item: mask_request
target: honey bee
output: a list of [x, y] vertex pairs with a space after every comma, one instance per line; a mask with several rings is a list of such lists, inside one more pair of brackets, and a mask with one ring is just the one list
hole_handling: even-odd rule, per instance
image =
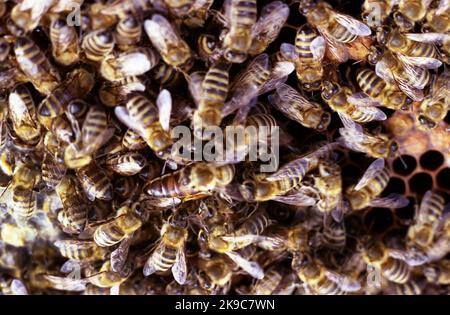
[[[37, 117], [40, 123], [49, 130], [51, 130], [52, 121], [56, 117], [61, 115], [67, 108], [69, 113], [76, 114], [73, 110], [77, 107], [74, 103], [70, 107], [70, 103], [76, 99], [85, 97], [90, 91], [94, 85], [94, 77], [87, 70], [80, 68], [71, 72], [63, 83], [58, 87], [39, 104], [37, 111]], [[79, 106], [79, 102], [75, 103]]]
[[103, 170], [98, 168], [95, 162], [93, 162], [81, 168], [77, 169], [76, 173], [85, 192], [88, 200], [92, 201], [96, 199], [107, 200], [111, 200], [113, 195], [113, 190], [112, 185], [110, 180]]
[[64, 176], [66, 172], [66, 169], [64, 164], [53, 157], [51, 153], [46, 152], [42, 161], [41, 173], [43, 182], [45, 183], [48, 190], [53, 190], [57, 186]]
[[346, 198], [350, 205], [351, 209], [356, 210], [360, 210], [369, 206], [376, 207], [401, 208], [405, 206], [410, 202], [404, 197], [397, 194], [391, 194], [386, 197], [379, 197], [388, 184], [391, 175], [389, 169], [385, 165], [384, 158], [378, 158], [371, 164], [365, 172], [362, 177], [354, 187], [349, 187], [346, 194]]
[[252, 43], [247, 53], [252, 56], [263, 53], [270, 44], [276, 39], [287, 20], [290, 12], [289, 6], [281, 1], [274, 1], [262, 7], [260, 16], [252, 28]]
[[101, 4], [100, 13], [106, 15], [113, 15], [117, 16], [122, 19], [126, 18], [130, 16], [143, 16], [155, 7], [156, 10], [156, 5], [159, 1], [149, 0], [138, 1], [130, 0], [119, 0], [107, 5]]
[[27, 32], [35, 29], [38, 25], [41, 19], [53, 5], [53, 1], [45, 1], [25, 0], [20, 3], [16, 4], [12, 9], [11, 14], [11, 18], [14, 22], [16, 24]]
[[435, 264], [431, 264], [424, 267], [424, 275], [426, 279], [429, 283], [437, 284], [446, 285], [450, 284], [450, 265], [447, 260], [441, 260]]
[[92, 241], [70, 240], [57, 240], [54, 244], [58, 249], [61, 255], [71, 260], [82, 261], [94, 261], [103, 259], [107, 252], [102, 248], [96, 245], [96, 243]]
[[[92, 155], [104, 144], [112, 137], [115, 129], [111, 128], [108, 128], [107, 116], [105, 110], [97, 106], [91, 106], [87, 114], [81, 130], [75, 142], [68, 145], [64, 152], [64, 162], [68, 168], [78, 169], [87, 165], [92, 162]], [[94, 174], [97, 170], [93, 170]]]
[[197, 277], [201, 287], [215, 294], [228, 292], [231, 284], [231, 280], [233, 273], [229, 263], [221, 256], [214, 256], [211, 258], [205, 258], [199, 259], [198, 264], [199, 271]]
[[74, 64], [79, 61], [79, 54], [78, 37], [76, 32], [75, 27], [68, 25], [64, 19], [54, 18], [50, 25], [50, 38], [52, 45], [52, 55], [55, 60], [59, 63], [65, 66], [69, 66]]
[[115, 37], [118, 48], [123, 51], [127, 51], [136, 47], [136, 45], [140, 42], [142, 34], [142, 26], [136, 18], [132, 16], [130, 16], [120, 20], [117, 24], [115, 30]]
[[430, 95], [423, 100], [419, 107], [418, 113], [416, 117], [417, 121], [419, 122], [420, 126], [432, 129], [436, 127], [439, 123], [443, 121], [447, 114], [450, 108], [448, 104], [449, 90], [450, 86], [449, 85], [450, 74], [447, 70], [439, 76], [432, 85]]
[[394, 6], [399, 0], [365, 0], [363, 4], [363, 11], [361, 16], [364, 22], [369, 26], [374, 28], [378, 27], [389, 17], [393, 10]]
[[185, 71], [189, 70], [192, 64], [192, 53], [189, 47], [186, 43], [174, 29], [167, 19], [160, 15], [154, 14], [151, 19], [145, 20], [144, 27], [147, 34], [154, 47], [157, 49], [165, 63], [177, 69], [181, 69]]
[[251, 289], [250, 294], [255, 295], [272, 295], [275, 291], [278, 286], [281, 282], [283, 278], [283, 277], [282, 273], [276, 270], [274, 269], [276, 268], [271, 268], [265, 272], [265, 275], [263, 279], [259, 280], [258, 279], [254, 285], [253, 285]]
[[423, 283], [414, 279], [412, 279], [407, 282], [403, 284], [394, 284], [389, 287], [388, 287], [387, 291], [389, 294], [396, 295], [421, 295], [423, 291]]
[[146, 262], [144, 266], [143, 272], [146, 277], [156, 272], [163, 272], [171, 268], [173, 276], [176, 282], [182, 285], [186, 282], [187, 276], [187, 269], [185, 253], [185, 246], [188, 235], [188, 230], [182, 224], [174, 221], [163, 224], [161, 231], [161, 239], [157, 244], [155, 249]]
[[9, 116], [12, 122], [12, 129], [19, 138], [24, 141], [30, 143], [37, 143], [40, 138], [40, 126], [37, 122], [35, 105], [30, 93], [24, 85], [18, 85], [9, 95]]
[[396, 109], [407, 110], [412, 106], [412, 100], [408, 97], [395, 86], [388, 83], [381, 78], [377, 76], [375, 72], [369, 69], [362, 69], [357, 74], [356, 78], [358, 84], [363, 92], [354, 94], [351, 96], [353, 104], [359, 104], [364, 105], [371, 104], [375, 106], [382, 106], [396, 110]]
[[22, 36], [17, 38], [14, 45], [14, 50], [17, 61], [20, 68], [39, 92], [48, 96], [57, 86], [61, 80], [60, 75], [37, 45], [30, 39]]
[[129, 150], [141, 150], [148, 146], [147, 145], [144, 139], [136, 132], [132, 129], [128, 129], [125, 133], [122, 139], [122, 145]]
[[281, 55], [286, 59], [293, 62], [295, 66], [297, 77], [302, 87], [307, 91], [319, 90], [321, 85], [322, 79], [324, 74], [324, 70], [322, 66], [322, 60], [325, 54], [326, 48], [326, 40], [321, 36], [319, 36], [315, 30], [307, 24], [306, 24], [298, 29], [295, 40], [295, 46], [285, 43], [281, 45], [280, 50]]
[[323, 131], [327, 129], [331, 119], [330, 113], [326, 112], [320, 104], [308, 100], [293, 88], [285, 84], [281, 84], [277, 88], [275, 93], [268, 98], [269, 102], [289, 118], [299, 123], [305, 127], [315, 129], [319, 131]]
[[104, 78], [110, 81], [114, 81], [125, 80], [126, 77], [141, 75], [153, 68], [159, 61], [159, 57], [151, 48], [141, 48], [139, 49], [123, 52], [116, 56], [110, 55], [106, 57], [101, 61], [100, 72]]
[[185, 167], [173, 173], [167, 174], [152, 180], [144, 187], [144, 191], [148, 196], [163, 198], [176, 198], [186, 200], [196, 199], [208, 196], [213, 191], [220, 191], [232, 181], [235, 173], [235, 169], [233, 165], [216, 166], [212, 164], [202, 163], [197, 163]]
[[428, 9], [426, 16], [426, 22], [424, 27], [438, 33], [445, 33], [450, 31], [450, 26], [449, 21], [450, 17], [448, 12], [450, 8], [448, 1], [442, 0], [439, 4], [437, 8], [433, 9]]
[[132, 197], [136, 191], [136, 187], [138, 183], [136, 178], [134, 177], [120, 177], [113, 182], [113, 187], [114, 195], [116, 195], [124, 199], [128, 199]]
[[193, 95], [198, 95], [199, 97], [197, 100], [198, 107], [193, 116], [192, 121], [194, 130], [201, 130], [210, 126], [219, 126], [222, 119], [222, 110], [227, 96], [228, 90], [229, 77], [228, 73], [229, 69], [229, 64], [223, 63], [218, 63], [210, 68], [206, 74], [202, 83], [201, 84], [200, 91], [195, 91]]
[[99, 29], [99, 30], [93, 31], [84, 36], [81, 46], [87, 59], [96, 62], [100, 62], [104, 57], [108, 55], [113, 51], [115, 44], [115, 40], [112, 32], [108, 30]]
[[427, 191], [423, 197], [420, 205], [415, 214], [415, 223], [408, 228], [408, 240], [421, 248], [428, 248], [434, 240], [444, 207], [445, 201], [441, 195], [432, 191]]
[[20, 279], [16, 279], [12, 278], [10, 279], [4, 278], [3, 275], [0, 279], [0, 292], [4, 295], [28, 295], [29, 293], [26, 286], [25, 285]]
[[126, 152], [121, 154], [115, 154], [111, 156], [106, 158], [105, 164], [106, 168], [119, 174], [125, 176], [130, 176], [138, 174], [142, 169], [146, 166], [147, 162], [144, 156], [137, 152]]
[[22, 163], [15, 167], [13, 176], [12, 181], [12, 210], [14, 214], [18, 216], [18, 218], [29, 218], [34, 215], [36, 206], [36, 195], [33, 190], [37, 184], [40, 178], [40, 173], [33, 166]]
[[129, 99], [125, 107], [119, 106], [115, 108], [115, 114], [127, 127], [132, 129], [143, 138], [151, 149], [161, 158], [166, 159], [171, 156], [171, 150], [172, 140], [169, 133], [170, 123], [170, 116], [172, 105], [171, 93], [166, 90], [161, 90], [156, 101], [157, 107], [148, 99], [142, 95], [136, 94]]
[[358, 292], [361, 288], [360, 283], [355, 279], [344, 274], [330, 270], [323, 265], [319, 260], [309, 258], [299, 262], [294, 259], [293, 262], [293, 268], [296, 272], [300, 280], [304, 282], [304, 286], [308, 293], [326, 295], [342, 295], [351, 292]]
[[65, 175], [61, 180], [58, 185], [56, 185], [55, 189], [62, 203], [62, 209], [58, 214], [58, 220], [62, 225], [64, 230], [71, 233], [81, 233], [84, 229], [87, 223], [88, 206], [83, 192], [75, 176], [71, 175]]
[[358, 152], [366, 153], [369, 156], [375, 158], [387, 158], [392, 156], [398, 152], [398, 143], [393, 139], [391, 139], [385, 134], [380, 133], [375, 136], [364, 131], [363, 127], [350, 119], [340, 116], [344, 124], [344, 128], [340, 128], [339, 130], [341, 137], [339, 140], [344, 146]]
[[409, 20], [413, 22], [418, 22], [424, 19], [428, 9], [428, 7], [432, 1], [430, 0], [399, 0], [398, 7], [398, 12], [400, 13]]
[[324, 81], [322, 85], [322, 97], [332, 110], [338, 112], [340, 116], [344, 116], [356, 122], [364, 123], [376, 120], [384, 120], [388, 117], [381, 110], [371, 105], [362, 106], [359, 104], [352, 103], [353, 99], [351, 99], [352, 93], [348, 87], [343, 87], [335, 83], [328, 81]]
[[131, 93], [136, 92], [141, 92], [145, 91], [145, 86], [142, 79], [136, 76], [130, 76], [117, 81], [112, 82], [108, 81], [103, 82], [98, 92], [101, 102], [105, 105], [110, 107], [114, 107], [118, 104], [124, 102]]
[[181, 76], [179, 72], [173, 67], [169, 65], [164, 62], [160, 62], [159, 64], [152, 69], [152, 76], [155, 80], [159, 82], [161, 86], [177, 86], [177, 85], [180, 80]]

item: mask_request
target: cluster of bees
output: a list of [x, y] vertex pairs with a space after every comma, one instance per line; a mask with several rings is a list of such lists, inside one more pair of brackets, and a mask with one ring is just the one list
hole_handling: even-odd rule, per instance
[[[374, 233], [361, 222], [361, 215], [371, 207], [395, 209], [407, 206], [410, 201], [401, 194], [385, 193], [392, 172], [386, 162], [401, 155], [403, 145], [381, 127], [394, 111], [412, 113], [419, 129], [431, 132], [436, 126], [447, 126], [445, 120], [449, 109], [450, 3], [446, 0], [366, 0], [362, 3], [340, 1], [184, 0], [121, 0], [105, 1], [71, 0], [0, 0], [0, 170], [0, 291], [4, 294], [375, 294], [448, 294], [450, 290], [450, 223], [447, 195], [435, 189], [425, 193], [415, 206], [414, 218], [407, 223], [406, 234], [387, 237]], [[209, 140], [202, 132], [206, 127], [247, 126], [280, 130], [280, 167], [274, 173], [259, 172], [259, 162], [248, 160], [245, 149], [236, 146], [233, 157], [219, 163], [190, 161], [176, 153], [170, 131], [178, 125], [188, 126], [199, 140]], [[352, 151], [365, 156], [360, 175], [344, 176], [342, 169], [342, 151]], [[276, 141], [271, 139], [245, 139], [246, 143]]]

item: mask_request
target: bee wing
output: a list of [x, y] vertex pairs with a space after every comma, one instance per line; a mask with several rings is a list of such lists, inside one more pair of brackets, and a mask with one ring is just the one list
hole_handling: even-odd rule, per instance
[[426, 222], [427, 220], [426, 205], [429, 204], [431, 197], [432, 199], [433, 194], [432, 190], [430, 190], [426, 192], [422, 198], [421, 202], [419, 207], [417, 207], [415, 213], [415, 217], [416, 221], [421, 222]]
[[80, 267], [80, 261], [76, 261], [76, 260], [69, 259], [64, 263], [63, 264], [60, 268], [60, 272], [65, 273], [69, 273], [75, 270]]
[[[111, 139], [114, 134], [115, 130], [115, 128], [109, 128], [105, 130], [100, 134], [100, 135], [93, 139], [87, 142], [82, 141], [85, 143], [80, 151], [80, 153], [85, 154], [89, 154], [93, 153], [105, 144]], [[89, 139], [91, 138], [87, 138], [85, 139]]]
[[306, 157], [302, 157], [300, 158], [290, 162], [283, 166], [276, 172], [266, 177], [265, 179], [269, 181], [277, 181], [286, 178], [292, 177], [292, 169], [301, 169], [306, 170], [308, 167], [309, 163], [309, 159]]
[[171, 268], [173, 276], [177, 283], [181, 285], [185, 284], [187, 277], [187, 267], [185, 255], [185, 251], [184, 246], [181, 246], [177, 251], [176, 256], [176, 260], [175, 264]]
[[292, 62], [284, 61], [282, 62], [277, 62], [273, 68], [270, 75], [269, 79], [260, 87], [258, 91], [258, 95], [264, 94], [271, 91], [275, 89], [282, 84], [288, 79], [289, 74], [295, 70], [295, 66]]
[[247, 234], [245, 235], [227, 236], [223, 236], [220, 238], [228, 242], [240, 242], [245, 243], [249, 245], [255, 243], [259, 240], [259, 235]]
[[117, 118], [124, 124], [129, 128], [133, 130], [137, 133], [142, 137], [145, 138], [145, 133], [141, 125], [136, 122], [130, 115], [126, 107], [122, 106], [116, 106], [114, 110], [114, 112]]
[[408, 39], [419, 42], [430, 43], [430, 44], [435, 43], [443, 43], [449, 40], [450, 40], [450, 35], [443, 33], [408, 33], [404, 35], [408, 38]]
[[115, 272], [120, 272], [123, 268], [125, 264], [129, 251], [130, 246], [132, 241], [132, 235], [128, 235], [124, 240], [123, 239], [117, 248], [113, 251], [111, 253], [111, 258], [110, 256], [111, 264], [111, 269]]
[[[341, 194], [339, 197], [339, 200], [336, 207], [331, 211], [331, 216], [335, 222], [339, 223], [343, 223], [344, 216], [349, 210], [349, 205], [343, 199]], [[345, 225], [344, 228], [345, 230]]]
[[145, 277], [149, 276], [157, 271], [159, 271], [158, 270], [155, 265], [154, 258], [155, 253], [160, 253], [164, 251], [165, 247], [160, 241], [156, 246], [155, 250], [154, 251], [147, 260], [143, 268], [143, 273]]
[[180, 40], [178, 36], [174, 31], [170, 23], [166, 18], [158, 14], [154, 14], [151, 19], [146, 20], [144, 23], [144, 27], [147, 34], [153, 45], [160, 51], [167, 52], [169, 44], [177, 44]]
[[168, 131], [170, 127], [170, 119], [172, 108], [172, 100], [170, 92], [168, 90], [164, 89], [159, 94], [156, 101], [159, 111], [159, 121], [161, 125], [164, 130]]
[[355, 35], [362, 36], [370, 36], [371, 34], [371, 29], [367, 25], [356, 19], [350, 16], [343, 14], [335, 12], [333, 13], [334, 17], [339, 24], [343, 26], [351, 33]]
[[11, 92], [8, 99], [9, 103], [9, 113], [12, 117], [12, 121], [20, 124], [35, 125], [35, 124], [29, 114], [30, 114], [26, 105], [22, 98], [15, 92]]
[[286, 84], [282, 84], [278, 86], [275, 93], [269, 97], [269, 101], [274, 107], [283, 112], [287, 109], [283, 108], [292, 106], [292, 103], [297, 103], [301, 107], [310, 108], [312, 105], [309, 100], [302, 96], [297, 90]]
[[409, 199], [405, 197], [402, 195], [394, 193], [392, 193], [388, 195], [389, 196], [375, 198], [368, 204], [373, 207], [388, 208], [395, 208], [393, 209], [406, 207], [409, 203]]
[[398, 55], [398, 59], [404, 63], [414, 66], [426, 69], [435, 69], [439, 68], [442, 64], [443, 63], [439, 60], [434, 58], [426, 57], [416, 57], [406, 56], [399, 54]]
[[339, 130], [341, 137], [337, 140], [339, 141], [346, 147], [352, 150], [360, 152], [366, 152], [366, 144], [372, 142], [372, 139], [366, 135], [362, 133], [357, 132], [355, 129], [344, 128], [340, 128]]
[[117, 62], [120, 67], [121, 71], [125, 77], [132, 76], [136, 76], [141, 75], [150, 70], [150, 69], [156, 65], [151, 63], [149, 57], [145, 54], [141, 52], [131, 52], [133, 53], [128, 53], [117, 58]]
[[253, 25], [252, 30], [252, 37], [264, 37], [267, 42], [270, 43], [275, 39], [286, 21], [289, 15], [290, 11], [288, 5], [279, 1], [275, 1], [266, 5], [262, 8], [260, 16], [257, 22]]
[[238, 109], [249, 105], [252, 100], [257, 96], [258, 91], [258, 87], [253, 84], [248, 85], [243, 85], [240, 89], [236, 89], [230, 101], [226, 102], [223, 108], [222, 113], [223, 117], [227, 116], [232, 113]]
[[199, 104], [202, 96], [202, 82], [204, 81], [205, 73], [206, 72], [199, 71], [186, 75], [185, 73], [185, 78], [188, 83], [189, 92], [197, 105]]
[[428, 255], [424, 252], [416, 248], [412, 248], [414, 249], [403, 250], [395, 249], [389, 249], [389, 256], [393, 258], [401, 260], [405, 262], [410, 266], [420, 266], [428, 262]]
[[282, 248], [284, 248], [285, 242], [281, 237], [275, 236], [260, 236], [257, 242], [258, 247], [262, 248], [263, 249], [271, 251], [276, 250]]
[[332, 37], [332, 36], [328, 35], [326, 31], [320, 28], [318, 28], [318, 30], [325, 40], [327, 45], [328, 50], [333, 57], [339, 62], [342, 63], [347, 61], [349, 57], [348, 51], [346, 46], [342, 43], [339, 42]]
[[381, 106], [381, 103], [377, 100], [372, 98], [365, 93], [363, 92], [359, 92], [353, 94], [348, 97], [347, 98], [348, 102], [357, 106]]
[[359, 180], [354, 189], [355, 190], [359, 190], [365, 186], [377, 173], [384, 169], [385, 165], [385, 160], [382, 158], [378, 158], [380, 159], [377, 159], [373, 162], [371, 164], [367, 169], [360, 180]]
[[344, 274], [328, 270], [326, 272], [327, 277], [332, 281], [339, 285], [342, 290], [349, 292], [355, 292], [360, 290], [361, 288], [361, 284], [357, 280], [350, 277]]
[[441, 0], [439, 3], [439, 4], [436, 11], [436, 15], [441, 15], [450, 10], [450, 0]]
[[306, 195], [301, 192], [296, 192], [298, 193], [293, 193], [281, 196], [277, 196], [272, 199], [272, 200], [283, 203], [291, 205], [293, 205], [301, 207], [306, 207], [315, 205], [317, 201], [315, 198]]
[[120, 295], [120, 284], [116, 285], [115, 285], [110, 288], [110, 295]]
[[53, 4], [54, 0], [25, 0], [20, 4], [20, 8], [22, 11], [31, 10], [31, 19], [34, 20], [39, 20], [50, 8]]
[[86, 289], [86, 285], [89, 281], [89, 279], [88, 278], [80, 279], [74, 279], [70, 277], [63, 277], [51, 275], [44, 275], [45, 279], [51, 283], [52, 287], [58, 290], [71, 291], [83, 291]]
[[22, 281], [17, 279], [13, 279], [10, 286], [11, 292], [15, 295], [27, 295], [29, 294], [27, 289]]
[[324, 37], [322, 36], [317, 36], [311, 43], [310, 50], [316, 60], [321, 61], [323, 58], [325, 54], [326, 48], [326, 41]]
[[280, 47], [280, 52], [283, 57], [287, 60], [292, 62], [297, 60], [299, 56], [295, 46], [291, 44], [287, 43], [283, 43]]
[[264, 271], [261, 267], [257, 262], [250, 261], [246, 259], [239, 254], [235, 252], [227, 252], [226, 255], [241, 268], [253, 277], [257, 279], [263, 279], [264, 277]]

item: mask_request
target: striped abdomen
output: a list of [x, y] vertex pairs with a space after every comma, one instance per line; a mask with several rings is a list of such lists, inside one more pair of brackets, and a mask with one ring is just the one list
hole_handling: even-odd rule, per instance
[[130, 150], [139, 150], [144, 149], [147, 145], [144, 139], [136, 132], [132, 129], [128, 129], [125, 133], [122, 139], [122, 143], [124, 147]]
[[144, 189], [147, 194], [154, 197], [166, 198], [171, 197], [184, 197], [197, 194], [199, 191], [190, 188], [186, 186], [187, 177], [187, 173], [182, 170], [176, 172], [165, 175], [155, 179], [146, 185]]
[[297, 32], [296, 36], [295, 41], [296, 52], [298, 53], [300, 61], [307, 63], [314, 61], [314, 57], [311, 50], [311, 44], [313, 40], [317, 37], [316, 31], [307, 24], [303, 25]]
[[346, 232], [345, 227], [342, 223], [338, 223], [334, 221], [330, 223], [330, 226], [325, 226], [323, 232], [323, 237], [325, 242], [325, 246], [336, 249], [341, 249], [345, 247], [346, 241]]
[[156, 105], [142, 95], [136, 95], [129, 100], [126, 105], [127, 110], [128, 110], [131, 117], [144, 128], [148, 128], [154, 123], [158, 121], [158, 110], [156, 107]]
[[81, 241], [72, 242], [70, 241], [58, 241], [54, 244], [59, 248], [61, 255], [67, 258], [81, 261], [88, 260], [92, 258], [96, 259], [97, 255], [98, 248], [94, 242], [90, 241], [83, 242]]
[[35, 204], [36, 199], [35, 198], [35, 194], [32, 190], [19, 187], [13, 188], [12, 197], [13, 212], [20, 217], [25, 218], [29, 218], [34, 214]]
[[423, 223], [430, 222], [428, 223], [433, 223], [437, 222], [440, 218], [442, 214], [444, 208], [445, 200], [440, 194], [435, 193], [427, 193], [424, 197], [420, 206], [420, 212], [419, 220]]
[[223, 105], [227, 96], [228, 91], [229, 77], [228, 71], [229, 65], [225, 63], [219, 63], [210, 68], [206, 75], [202, 84], [203, 95], [202, 104], [206, 103], [219, 104]]
[[98, 62], [102, 60], [103, 58], [111, 53], [114, 47], [115, 43], [113, 34], [109, 31], [102, 30], [100, 31], [96, 31], [89, 34], [85, 37], [82, 43], [82, 47], [85, 53], [87, 59]]
[[109, 179], [103, 171], [93, 165], [89, 165], [77, 171], [77, 174], [84, 189], [87, 195], [90, 200], [94, 200], [95, 198], [105, 200], [112, 200], [112, 185]]
[[363, 69], [357, 73], [356, 79], [362, 91], [368, 95], [373, 98], [377, 98], [381, 96], [386, 87], [385, 81], [376, 75], [375, 72], [369, 69]]
[[267, 227], [271, 224], [271, 222], [268, 215], [265, 211], [260, 211], [260, 212], [250, 218], [242, 224], [236, 232], [239, 235], [258, 235], [262, 234]]
[[386, 166], [384, 169], [376, 174], [373, 179], [368, 182], [366, 186], [365, 185], [363, 189], [365, 188], [369, 190], [372, 196], [378, 196], [386, 187], [389, 181], [390, 177], [390, 172], [389, 170]]
[[415, 57], [419, 57], [438, 58], [438, 54], [434, 45], [428, 43], [418, 42], [413, 41], [410, 45], [411, 45], [407, 55], [410, 56]]
[[252, 27], [256, 23], [257, 17], [257, 0], [231, 0], [231, 23], [232, 27], [242, 28], [246, 28], [248, 29]]
[[116, 221], [115, 221], [99, 226], [94, 233], [94, 240], [96, 244], [102, 247], [107, 247], [112, 246], [120, 242], [126, 235], [122, 229], [116, 224]]
[[404, 284], [397, 284], [393, 287], [395, 295], [421, 295], [422, 291], [421, 287], [416, 281], [412, 280]]
[[173, 247], [169, 246], [166, 245], [165, 247], [161, 248], [157, 248], [150, 258], [150, 265], [152, 265], [156, 271], [160, 271], [162, 272], [166, 271], [172, 267], [175, 263], [176, 261], [177, 249]]
[[355, 40], [358, 36], [351, 33], [345, 27], [340, 24], [336, 22], [334, 22], [328, 27], [328, 31], [330, 35], [338, 41], [345, 43], [349, 43]]
[[324, 277], [313, 286], [312, 286], [316, 293], [324, 295], [344, 295], [345, 293], [339, 286], [339, 285], [332, 281], [328, 279], [328, 278], [324, 276]]
[[382, 275], [387, 279], [393, 282], [401, 284], [405, 283], [409, 280], [410, 276], [410, 268], [407, 263], [401, 260], [389, 257], [387, 261], [381, 265]]
[[142, 27], [136, 18], [131, 16], [124, 19], [120, 20], [116, 27], [116, 40], [119, 48], [124, 49], [132, 47], [140, 41], [142, 32]]

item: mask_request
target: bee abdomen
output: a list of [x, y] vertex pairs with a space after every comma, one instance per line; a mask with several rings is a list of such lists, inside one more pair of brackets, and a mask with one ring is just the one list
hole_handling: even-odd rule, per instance
[[383, 274], [387, 279], [393, 282], [402, 284], [407, 282], [409, 279], [410, 275], [410, 271], [409, 267], [405, 262], [397, 259], [391, 258], [386, 262], [385, 266], [382, 266]]
[[21, 217], [26, 218], [30, 217], [34, 214], [35, 204], [35, 196], [33, 192], [28, 189], [20, 188], [22, 187], [18, 187], [13, 190], [12, 200], [13, 202], [13, 209], [14, 213]]
[[386, 87], [384, 80], [377, 76], [374, 71], [368, 69], [364, 69], [359, 71], [357, 75], [357, 81], [362, 91], [372, 97], [378, 97]]
[[232, 16], [232, 21], [236, 21], [236, 25], [243, 27], [252, 27], [255, 22], [257, 18], [257, 5], [256, 0], [240, 0], [232, 2], [231, 14]]

